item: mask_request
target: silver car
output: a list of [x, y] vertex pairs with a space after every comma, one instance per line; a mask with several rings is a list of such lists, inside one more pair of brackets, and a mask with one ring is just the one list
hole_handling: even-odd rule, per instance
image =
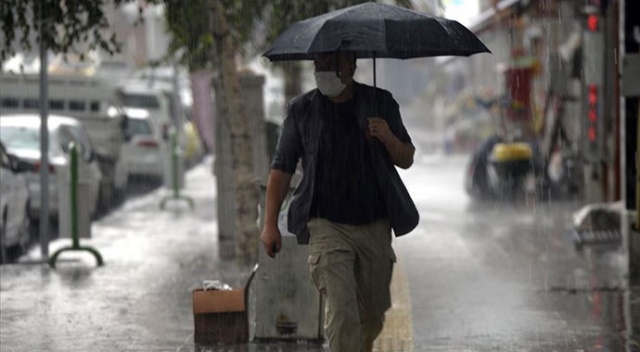
[[[79, 206], [89, 207], [89, 214], [95, 215], [98, 206], [100, 183], [102, 175], [94, 155], [88, 135], [80, 123], [75, 118], [51, 115], [48, 119], [49, 141], [49, 187], [50, 199], [49, 204], [50, 214], [53, 219], [57, 218], [59, 210], [59, 191], [69, 191], [70, 157], [68, 147], [73, 141], [78, 147], [78, 182], [86, 186], [86, 196], [81, 199]], [[30, 195], [30, 213], [33, 218], [39, 219], [41, 206], [40, 189], [40, 116], [33, 114], [0, 116], [0, 137], [9, 152], [33, 165], [35, 171], [26, 174]]]
[[29, 215], [29, 194], [27, 186], [26, 178], [24, 173], [31, 170], [30, 165], [21, 161], [16, 157], [7, 153], [4, 146], [0, 141], [0, 263], [7, 262], [7, 249], [18, 247], [21, 251], [25, 250], [30, 238], [31, 221]]

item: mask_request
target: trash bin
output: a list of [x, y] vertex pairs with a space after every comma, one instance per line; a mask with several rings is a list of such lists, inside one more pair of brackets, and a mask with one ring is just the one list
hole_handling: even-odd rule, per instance
[[[283, 207], [279, 217], [279, 225], [282, 236], [282, 248], [275, 259], [268, 257], [263, 249], [259, 251], [259, 269], [255, 278], [256, 303], [255, 341], [280, 340], [306, 340], [313, 343], [320, 343], [324, 340], [323, 321], [324, 309], [322, 299], [312, 282], [307, 263], [308, 253], [308, 246], [297, 244], [295, 236], [286, 230], [287, 207]], [[261, 229], [264, 222], [264, 199], [266, 187], [262, 186], [259, 224]]]
[[[59, 232], [60, 238], [72, 238], [71, 213], [71, 180], [67, 177], [64, 182], [58, 182], [58, 214]], [[90, 202], [90, 184], [83, 181], [79, 181], [77, 187], [77, 210], [78, 232], [78, 238], [91, 238], [91, 225]]]

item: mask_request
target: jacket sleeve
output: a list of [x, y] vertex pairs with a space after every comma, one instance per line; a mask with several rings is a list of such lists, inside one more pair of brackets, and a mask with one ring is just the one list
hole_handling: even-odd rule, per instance
[[384, 116], [391, 131], [400, 140], [405, 143], [411, 143], [411, 139], [402, 121], [398, 104], [389, 91], [385, 91], [385, 114]]
[[271, 164], [271, 168], [283, 171], [287, 173], [294, 173], [298, 162], [301, 156], [303, 148], [301, 138], [296, 123], [295, 104], [291, 103], [287, 109], [287, 115], [284, 121], [279, 139], [277, 145], [274, 157]]

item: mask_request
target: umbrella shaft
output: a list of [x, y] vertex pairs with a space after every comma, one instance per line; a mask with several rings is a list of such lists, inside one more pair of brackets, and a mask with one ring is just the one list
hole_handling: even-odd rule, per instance
[[376, 61], [375, 52], [373, 55], [373, 84], [374, 88], [377, 87], [376, 74]]

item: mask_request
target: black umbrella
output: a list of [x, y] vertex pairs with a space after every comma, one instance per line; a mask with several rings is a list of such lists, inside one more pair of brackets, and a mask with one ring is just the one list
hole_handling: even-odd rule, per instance
[[334, 11], [294, 23], [276, 38], [264, 55], [272, 61], [297, 60], [313, 60], [315, 54], [328, 52], [343, 51], [355, 52], [357, 58], [374, 58], [374, 85], [375, 83], [375, 58], [391, 58], [404, 59], [420, 57], [445, 56], [469, 56], [477, 53], [490, 52], [487, 48], [472, 32], [456, 21], [428, 15], [400, 7], [373, 2], [358, 5]]

